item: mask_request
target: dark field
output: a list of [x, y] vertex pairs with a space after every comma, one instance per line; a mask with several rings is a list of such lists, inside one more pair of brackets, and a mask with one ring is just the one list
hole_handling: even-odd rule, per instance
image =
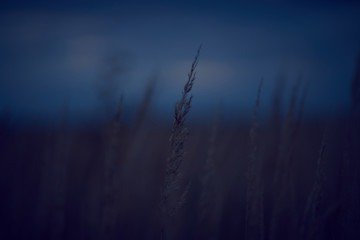
[[[56, 127], [13, 126], [7, 119], [7, 115], [3, 114], [0, 129], [0, 208], [0, 239], [272, 239], [357, 239], [360, 235], [360, 198], [359, 173], [360, 165], [359, 70], [350, 85], [352, 104], [348, 113], [331, 118], [304, 120], [302, 115], [304, 98], [295, 85], [286, 109], [282, 115], [276, 99], [281, 92], [274, 93], [271, 114], [263, 122], [258, 120], [258, 106], [262, 104], [261, 93], [254, 92], [254, 113], [252, 122], [243, 122], [233, 125], [222, 121], [221, 108], [214, 107], [213, 119], [204, 119], [202, 124], [193, 124], [185, 119], [192, 109], [189, 97], [191, 86], [184, 90], [183, 99], [176, 106], [173, 126], [159, 123], [149, 110], [151, 91], [146, 94], [133, 122], [125, 121], [121, 106], [113, 119], [109, 118], [106, 122], [89, 124], [81, 127], [68, 124], [65, 116], [63, 122]], [[192, 76], [190, 71], [188, 84]]]

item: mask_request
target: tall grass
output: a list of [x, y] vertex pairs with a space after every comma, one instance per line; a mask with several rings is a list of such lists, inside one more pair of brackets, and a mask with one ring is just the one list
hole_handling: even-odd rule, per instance
[[250, 145], [250, 154], [247, 166], [247, 185], [246, 194], [245, 227], [245, 239], [264, 239], [263, 216], [263, 190], [262, 163], [259, 154], [258, 131], [259, 124], [258, 119], [258, 114], [260, 102], [261, 88], [262, 90], [263, 80], [261, 80], [258, 89], [253, 115], [252, 125], [250, 131], [249, 135]]
[[308, 198], [303, 217], [300, 229], [299, 235], [299, 239], [316, 239], [316, 235], [317, 235], [321, 226], [320, 217], [321, 219], [321, 211], [324, 206], [324, 199], [323, 201], [324, 195], [325, 171], [324, 154], [326, 149], [327, 141], [327, 134], [325, 129], [322, 137], [321, 144], [318, 157], [316, 164], [316, 175], [314, 183], [312, 189]]
[[188, 130], [185, 126], [186, 117], [191, 107], [192, 96], [189, 95], [194, 83], [196, 75], [196, 68], [198, 64], [198, 59], [200, 54], [201, 46], [200, 46], [196, 54], [189, 73], [188, 74], [188, 78], [184, 86], [181, 99], [175, 104], [174, 119], [169, 140], [170, 144], [170, 153], [166, 163], [166, 169], [164, 185], [162, 190], [160, 203], [161, 209], [163, 215], [162, 230], [161, 229], [162, 238], [165, 239], [168, 233], [168, 227], [169, 216], [175, 215], [181, 206], [184, 204], [185, 198], [188, 192], [188, 186], [184, 190], [180, 190], [182, 177], [181, 167], [184, 159], [184, 152], [185, 142], [188, 134]]
[[[357, 239], [360, 235], [360, 194], [359, 177], [360, 159], [359, 90], [359, 61], [351, 84], [349, 113], [340, 119], [320, 119], [316, 122], [303, 119], [307, 88], [300, 92], [300, 80], [292, 87], [284, 120], [281, 116], [281, 99], [284, 94], [285, 78], [280, 79], [274, 94], [272, 112], [266, 122], [259, 121], [260, 107], [264, 103], [268, 84], [261, 81], [257, 91], [251, 124], [240, 122], [235, 126], [229, 125], [220, 110], [216, 115], [216, 121], [212, 125], [206, 117], [200, 125], [193, 125], [189, 136], [188, 114], [192, 109], [192, 89], [195, 81], [200, 52], [199, 48], [193, 61], [180, 98], [174, 109], [174, 119], [169, 133], [169, 128], [154, 122], [151, 104], [155, 86], [152, 80], [145, 89], [144, 96], [133, 122], [129, 123], [121, 116], [127, 112], [122, 97], [117, 111], [105, 124], [84, 128], [71, 128], [64, 123], [55, 129], [29, 128], [10, 130], [1, 125], [0, 147], [0, 239], [7, 239], [224, 239]], [[323, 131], [325, 123], [327, 131]]]

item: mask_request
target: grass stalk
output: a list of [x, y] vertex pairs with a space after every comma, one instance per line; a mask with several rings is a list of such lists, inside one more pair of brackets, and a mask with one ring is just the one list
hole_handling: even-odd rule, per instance
[[186, 117], [191, 107], [192, 96], [190, 94], [196, 75], [196, 69], [201, 48], [201, 45], [198, 49], [194, 59], [183, 90], [181, 99], [175, 104], [174, 115], [174, 119], [169, 140], [170, 144], [170, 153], [167, 159], [164, 185], [162, 189], [161, 196], [160, 205], [163, 217], [162, 221], [162, 239], [166, 239], [168, 235], [168, 223], [169, 217], [174, 216], [183, 204], [187, 193], [188, 187], [182, 191], [180, 190], [182, 177], [181, 167], [184, 159], [184, 147], [188, 134], [188, 130], [185, 126]]
[[247, 183], [246, 198], [245, 239], [263, 239], [264, 235], [263, 230], [263, 223], [262, 200], [262, 179], [261, 174], [262, 164], [258, 155], [259, 154], [258, 137], [258, 114], [260, 102], [261, 91], [263, 83], [263, 79], [262, 78], [257, 91], [257, 95], [254, 108], [252, 126], [249, 133], [250, 147], [250, 154], [247, 166]]

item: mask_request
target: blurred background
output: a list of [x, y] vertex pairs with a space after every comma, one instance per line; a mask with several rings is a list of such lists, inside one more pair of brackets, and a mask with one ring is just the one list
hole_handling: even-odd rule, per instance
[[304, 110], [308, 119], [342, 114], [349, 106], [349, 86], [354, 72], [355, 60], [360, 48], [360, 4], [356, 1], [300, 1], [294, 4], [283, 1], [226, 1], [128, 1], [19, 1], [2, 1], [0, 11], [0, 112], [12, 117], [8, 120], [16, 124], [57, 124], [65, 105], [69, 122], [76, 124], [103, 119], [107, 113], [114, 113], [122, 93], [124, 98], [124, 118], [132, 119], [134, 111], [139, 105], [149, 81], [156, 80], [151, 105], [152, 116], [158, 121], [171, 122], [174, 104], [179, 97], [193, 58], [199, 45], [203, 44], [193, 92], [194, 97], [191, 123], [200, 122], [214, 114], [214, 106], [222, 105], [222, 113], [226, 121], [234, 123], [251, 118], [251, 112], [260, 78], [264, 79], [262, 106], [260, 112], [263, 116], [269, 115], [270, 98], [279, 79], [283, 79], [285, 101], [295, 81], [301, 76], [301, 87], [308, 89]]
[[[88, 240], [109, 239], [246, 239], [272, 240], [291, 239], [360, 239], [360, 74], [360, 1], [300, 1], [296, 3], [283, 0], [267, 1], [143, 1], [51, 1], [1, 0], [0, 8], [0, 239], [84, 239]], [[184, 126], [173, 120], [175, 103], [180, 99], [194, 58], [200, 45], [201, 49], [195, 82], [191, 92], [194, 97]], [[176, 215], [168, 215], [173, 206], [179, 209]]]

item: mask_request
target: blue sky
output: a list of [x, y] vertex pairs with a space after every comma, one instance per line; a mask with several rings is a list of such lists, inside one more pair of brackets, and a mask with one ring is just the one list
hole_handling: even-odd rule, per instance
[[[11, 1], [2, 3], [0, 14], [0, 109], [7, 109], [17, 118], [39, 121], [57, 119], [65, 102], [69, 105], [72, 118], [88, 118], [97, 114], [107, 102], [117, 103], [120, 94], [123, 93], [129, 114], [139, 102], [151, 76], [157, 75], [156, 92], [151, 109], [160, 116], [171, 118], [174, 102], [178, 99], [193, 57], [199, 45], [203, 44], [198, 71], [198, 77], [193, 90], [194, 99], [192, 116], [199, 119], [213, 114], [215, 104], [222, 103], [224, 114], [229, 119], [248, 118], [251, 114], [257, 86], [263, 76], [264, 82], [262, 112], [266, 113], [270, 108], [270, 99], [278, 74], [286, 76], [288, 91], [299, 75], [303, 75], [304, 83], [309, 83], [309, 92], [305, 108], [309, 116], [342, 113], [349, 103], [349, 84], [352, 77], [355, 59], [360, 50], [360, 4], [349, 1], [303, 1], [299, 4], [280, 1], [243, 2], [239, 1], [178, 1], [133, 1], [129, 4], [119, 1], [72, 1]], [[106, 98], [99, 98], [100, 93], [106, 90]]]

